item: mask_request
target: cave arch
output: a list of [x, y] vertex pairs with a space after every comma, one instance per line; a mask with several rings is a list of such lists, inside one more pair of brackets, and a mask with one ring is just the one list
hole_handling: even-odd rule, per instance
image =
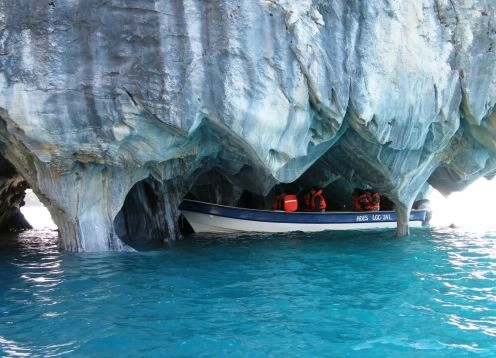
[[33, 229], [37, 230], [42, 229], [47, 229], [56, 230], [57, 227], [47, 207], [43, 204], [34, 191], [30, 188], [25, 190], [24, 205], [20, 209], [24, 217]]
[[139, 251], [158, 249], [162, 248], [168, 240], [170, 236], [170, 229], [165, 215], [171, 215], [167, 211], [164, 198], [164, 185], [156, 179], [150, 177], [140, 181], [134, 185], [128, 193], [121, 209], [116, 216], [114, 220], [114, 230], [123, 243]]

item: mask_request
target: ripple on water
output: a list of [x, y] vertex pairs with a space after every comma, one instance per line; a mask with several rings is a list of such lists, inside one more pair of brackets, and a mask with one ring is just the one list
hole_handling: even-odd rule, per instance
[[389, 232], [250, 235], [217, 237], [194, 235], [161, 251], [153, 252], [86, 254], [60, 253], [57, 249], [55, 231], [24, 232], [7, 244], [1, 240], [0, 274], [0, 355], [9, 356], [93, 355], [106, 356], [268, 356], [446, 356], [490, 353], [495, 349], [496, 317], [496, 239], [492, 233], [476, 234], [443, 229], [435, 231], [414, 230], [408, 238], [396, 239]]

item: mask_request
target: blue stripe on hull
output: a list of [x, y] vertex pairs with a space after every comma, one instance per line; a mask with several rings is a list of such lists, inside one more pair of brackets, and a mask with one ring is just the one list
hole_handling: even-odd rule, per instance
[[[252, 221], [283, 223], [317, 224], [375, 222], [396, 222], [397, 218], [396, 213], [392, 211], [358, 212], [292, 212], [261, 210], [240, 208], [213, 204], [191, 200], [184, 200], [179, 207], [179, 209], [202, 213], [212, 215]], [[425, 221], [426, 214], [426, 210], [411, 210], [409, 221]]]

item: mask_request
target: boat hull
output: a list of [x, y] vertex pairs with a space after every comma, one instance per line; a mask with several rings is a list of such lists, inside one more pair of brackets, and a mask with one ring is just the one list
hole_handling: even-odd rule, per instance
[[[358, 212], [327, 212], [323, 213], [293, 212], [259, 210], [238, 208], [189, 200], [184, 200], [180, 207], [181, 212], [188, 221], [195, 232], [229, 233], [238, 232], [284, 232], [297, 231], [312, 232], [328, 230], [357, 230], [391, 228], [396, 228], [396, 213], [392, 211]], [[421, 227], [425, 223], [427, 210], [412, 210], [409, 222], [409, 227]]]

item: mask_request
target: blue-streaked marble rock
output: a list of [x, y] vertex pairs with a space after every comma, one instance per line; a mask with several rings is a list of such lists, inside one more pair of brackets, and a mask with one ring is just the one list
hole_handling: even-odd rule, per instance
[[[446, 193], [462, 188], [480, 176], [492, 177], [496, 169], [495, 105], [496, 101], [495, 4], [492, 0], [351, 1], [227, 0], [212, 1], [188, 0], [66, 0], [62, 1], [0, 0], [0, 154], [13, 164], [49, 209], [60, 230], [62, 248], [78, 251], [97, 251], [125, 248], [122, 237], [132, 235], [136, 228], [170, 238], [177, 237], [177, 205], [188, 192], [236, 204], [244, 191], [266, 196], [276, 184], [293, 182], [330, 184], [339, 179], [374, 186], [393, 200], [400, 215], [398, 233], [407, 234], [406, 219], [411, 206], [429, 183]], [[141, 209], [162, 201], [157, 210], [139, 211], [145, 218], [133, 220], [136, 226], [125, 232], [135, 201]], [[213, 174], [226, 179], [207, 183]], [[148, 190], [153, 192], [154, 200], [143, 196]]]

